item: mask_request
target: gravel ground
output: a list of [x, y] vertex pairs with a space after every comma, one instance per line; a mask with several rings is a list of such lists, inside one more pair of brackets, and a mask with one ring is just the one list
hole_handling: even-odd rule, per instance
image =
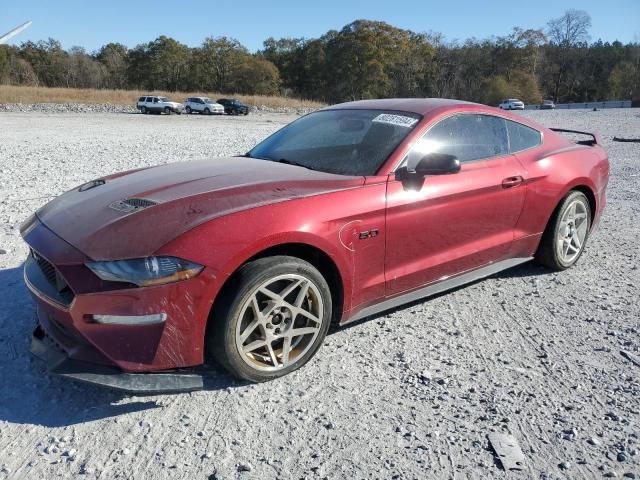
[[[138, 479], [325, 478], [559, 478], [640, 477], [640, 369], [619, 352], [640, 350], [639, 324], [640, 144], [611, 142], [612, 136], [639, 137], [640, 111], [626, 110], [524, 112], [546, 125], [600, 131], [613, 163], [608, 208], [581, 261], [569, 271], [555, 274], [528, 264], [425, 302], [418, 302], [330, 334], [319, 355], [302, 370], [268, 384], [242, 384], [219, 372], [208, 381], [206, 391], [169, 396], [130, 397], [48, 376], [27, 351], [35, 313], [22, 281], [20, 266], [28, 251], [18, 235], [19, 223], [48, 199], [80, 183], [111, 172], [177, 160], [240, 153], [296, 116], [268, 114], [245, 117], [157, 116], [105, 113], [0, 113], [0, 474], [0, 478], [134, 478]], [[525, 455], [525, 472], [503, 472], [489, 447], [487, 435], [492, 431], [513, 433]]]

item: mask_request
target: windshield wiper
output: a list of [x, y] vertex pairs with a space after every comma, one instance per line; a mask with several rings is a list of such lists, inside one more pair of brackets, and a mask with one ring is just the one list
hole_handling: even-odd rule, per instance
[[295, 161], [283, 158], [281, 158], [277, 160], [272, 160], [281, 163], [302, 167], [311, 170], [317, 170], [314, 168]]
[[264, 160], [291, 165], [302, 167], [311, 170], [316, 171], [318, 170], [314, 168], [295, 161], [284, 158], [276, 159], [278, 160], [272, 158], [255, 156], [251, 155], [251, 152], [247, 152], [249, 153], [244, 154], [245, 157], [257, 159]]

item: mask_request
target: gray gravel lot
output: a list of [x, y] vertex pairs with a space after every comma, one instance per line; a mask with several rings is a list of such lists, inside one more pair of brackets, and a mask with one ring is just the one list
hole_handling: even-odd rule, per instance
[[[605, 476], [640, 478], [640, 368], [619, 353], [624, 350], [640, 355], [640, 269], [640, 144], [612, 142], [612, 136], [640, 137], [639, 109], [597, 111], [533, 111], [523, 113], [546, 125], [600, 131], [610, 155], [612, 170], [606, 214], [577, 266], [563, 273], [552, 273], [528, 264], [425, 302], [419, 302], [332, 333], [318, 356], [303, 369], [287, 377], [261, 385], [241, 384], [220, 373], [209, 379], [206, 391], [170, 396], [131, 397], [47, 376], [27, 350], [35, 313], [22, 280], [20, 266], [28, 251], [17, 233], [20, 222], [50, 198], [82, 182], [111, 172], [172, 161], [240, 153], [296, 116], [267, 113], [245, 117], [151, 116], [120, 113], [0, 113], [0, 478], [134, 478], [138, 479], [325, 478], [597, 478]], [[487, 434], [493, 431], [511, 432], [525, 454], [525, 472], [502, 472], [488, 445]]]

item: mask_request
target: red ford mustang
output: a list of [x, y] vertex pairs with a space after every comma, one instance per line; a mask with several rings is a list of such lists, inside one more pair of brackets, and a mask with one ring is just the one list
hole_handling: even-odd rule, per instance
[[267, 138], [244, 156], [170, 164], [107, 176], [77, 187], [44, 206], [22, 226], [22, 235], [32, 250], [25, 264], [25, 280], [36, 302], [38, 322], [31, 349], [47, 361], [50, 370], [70, 377], [132, 391], [188, 390], [202, 387], [202, 375], [196, 367], [215, 359], [237, 377], [257, 381], [277, 378], [302, 366], [318, 351], [332, 320], [343, 324], [449, 289], [533, 259], [551, 269], [566, 269], [576, 262], [604, 207], [610, 164], [597, 136], [575, 131], [589, 137], [576, 142], [522, 117], [477, 104], [441, 99], [403, 99], [354, 102], [338, 105], [304, 116]]

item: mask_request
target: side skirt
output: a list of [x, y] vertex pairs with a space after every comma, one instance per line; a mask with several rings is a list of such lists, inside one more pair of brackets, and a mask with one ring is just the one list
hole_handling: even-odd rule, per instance
[[379, 303], [366, 307], [358, 312], [346, 321], [341, 324], [344, 325], [384, 311], [392, 309], [419, 299], [432, 296], [495, 274], [499, 272], [527, 262], [533, 259], [533, 257], [527, 257], [525, 258], [512, 258], [489, 264], [479, 268], [452, 277], [448, 277], [444, 279], [421, 288], [395, 297], [384, 300]]

